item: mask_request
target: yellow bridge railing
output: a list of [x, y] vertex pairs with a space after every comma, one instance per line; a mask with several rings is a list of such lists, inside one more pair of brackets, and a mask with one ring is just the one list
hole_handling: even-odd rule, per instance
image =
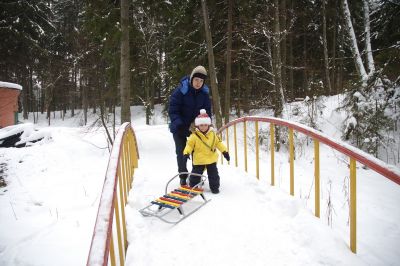
[[320, 217], [320, 159], [319, 146], [320, 142], [332, 148], [349, 157], [350, 181], [350, 248], [353, 253], [356, 253], [356, 234], [357, 230], [356, 223], [357, 216], [356, 185], [356, 162], [360, 163], [400, 185], [400, 173], [399, 169], [387, 164], [352, 146], [342, 142], [337, 141], [322, 133], [310, 127], [297, 123], [277, 118], [269, 117], [243, 117], [230, 122], [219, 129], [218, 133], [222, 135], [225, 133], [225, 139], [228, 149], [230, 148], [229, 137], [229, 129], [233, 128], [234, 149], [235, 159], [235, 166], [238, 166], [237, 128], [237, 123], [243, 123], [243, 134], [244, 170], [248, 172], [248, 165], [247, 160], [248, 156], [247, 145], [247, 122], [251, 121], [255, 123], [255, 130], [256, 176], [259, 180], [259, 122], [265, 122], [270, 124], [270, 137], [271, 185], [274, 186], [275, 182], [275, 150], [275, 126], [287, 127], [289, 132], [290, 180], [290, 195], [294, 196], [294, 130], [304, 134], [313, 139], [314, 145], [314, 172], [315, 194], [314, 213], [316, 217]]
[[124, 123], [120, 128], [115, 139], [109, 160], [101, 197], [93, 234], [91, 245], [88, 257], [87, 264], [91, 266], [98, 265], [108, 265], [109, 259], [112, 266], [117, 265], [123, 266], [125, 263], [125, 255], [127, 248], [127, 236], [125, 214], [125, 208], [128, 198], [128, 194], [132, 186], [134, 172], [134, 168], [138, 167], [139, 154], [135, 134], [130, 123]]

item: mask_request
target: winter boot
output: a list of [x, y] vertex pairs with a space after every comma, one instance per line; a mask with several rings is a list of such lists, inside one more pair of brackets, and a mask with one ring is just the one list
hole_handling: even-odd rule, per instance
[[186, 179], [186, 177], [180, 177], [180, 185], [183, 186], [187, 184]]
[[214, 194], [218, 194], [220, 192], [218, 188], [214, 189], [211, 189], [211, 192]]

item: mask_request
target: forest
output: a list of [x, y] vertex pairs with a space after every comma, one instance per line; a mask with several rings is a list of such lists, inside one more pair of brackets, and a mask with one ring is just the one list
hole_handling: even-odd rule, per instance
[[23, 85], [20, 108], [24, 118], [46, 112], [50, 125], [52, 113], [75, 116], [80, 109], [86, 125], [88, 112], [98, 113], [103, 123], [115, 120], [116, 107], [121, 107], [121, 121], [131, 121], [130, 105], [142, 105], [146, 111], [146, 123], [150, 125], [155, 105], [162, 104], [167, 107], [169, 95], [178, 84], [180, 79], [198, 65], [204, 65], [209, 73], [207, 83], [210, 87], [217, 128], [230, 120], [229, 115], [239, 117], [253, 109], [270, 108], [276, 117], [281, 117], [285, 103], [341, 94], [346, 96], [341, 108], [345, 109], [348, 117], [343, 125], [343, 138], [375, 156], [380, 148], [396, 141], [385, 132], [390, 131], [398, 135], [398, 126], [400, 102], [400, 2], [396, 0], [216, 0], [116, 0], [112, 1], [92, 0], [1, 0], [0, 5], [0, 80]]

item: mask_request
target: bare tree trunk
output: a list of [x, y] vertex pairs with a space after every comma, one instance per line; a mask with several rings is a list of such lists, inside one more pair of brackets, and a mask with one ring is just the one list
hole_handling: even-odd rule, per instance
[[146, 121], [146, 125], [149, 125], [150, 123], [151, 110], [150, 109], [150, 91], [149, 80], [148, 76], [149, 74], [149, 69], [147, 69], [147, 73], [145, 76], [145, 103]]
[[238, 71], [237, 88], [237, 99], [235, 99], [236, 111], [236, 116], [239, 117], [241, 116], [241, 98], [242, 100], [241, 94], [242, 90], [241, 85], [241, 69], [240, 60], [237, 65], [238, 67]]
[[343, 2], [343, 13], [345, 22], [346, 30], [350, 38], [350, 48], [352, 52], [355, 61], [355, 65], [358, 73], [362, 82], [362, 85], [365, 86], [368, 79], [368, 77], [364, 66], [362, 60], [359, 50], [355, 33], [352, 23], [351, 19], [351, 15], [348, 4], [347, 0], [342, 0]]
[[226, 125], [229, 121], [230, 109], [231, 104], [230, 97], [231, 72], [231, 60], [232, 38], [232, 18], [233, 0], [228, 0], [228, 26], [227, 33], [228, 37], [227, 42], [227, 48], [226, 55], [227, 53], [226, 64], [226, 78], [225, 87], [226, 85], [225, 92], [225, 123]]
[[[345, 32], [343, 28], [338, 26], [337, 30], [338, 36], [338, 64], [337, 68], [336, 87], [336, 94], [342, 93], [343, 89], [343, 79], [344, 59], [344, 50], [345, 36]], [[340, 13], [338, 25], [343, 25], [345, 24], [342, 10], [343, 10], [343, 1], [340, 1], [339, 4], [339, 15]]]
[[337, 78], [336, 83], [337, 81], [336, 89], [336, 93], [338, 94], [342, 92], [343, 92], [343, 79], [344, 59], [344, 54], [345, 56], [344, 50], [344, 46], [345, 40], [344, 31], [342, 30], [340, 30], [339, 43], [338, 48], [339, 46], [338, 54], [339, 60], [338, 65]]
[[[246, 83], [245, 81], [243, 85], [241, 85], [244, 89], [244, 90], [240, 98], [242, 102], [242, 105], [243, 111], [245, 114], [249, 114], [249, 108], [250, 110], [249, 103], [250, 95], [250, 91], [252, 84], [249, 79], [251, 78], [252, 81], [251, 75], [248, 70], [248, 68], [244, 68], [243, 71], [244, 71], [244, 75], [242, 76], [246, 77]], [[239, 87], [240, 88], [239, 91], [243, 90]]]
[[33, 113], [34, 123], [37, 122], [35, 118], [35, 110], [36, 100], [36, 96], [33, 91], [33, 77], [32, 68], [30, 67], [28, 68], [29, 78], [29, 87], [31, 94], [30, 92], [31, 98], [30, 96], [31, 102], [30, 107], [30, 111]]
[[53, 85], [51, 82], [46, 88], [46, 106], [47, 114], [48, 124], [50, 127], [51, 119], [51, 109], [53, 94]]
[[205, 30], [206, 36], [208, 56], [209, 70], [210, 74], [211, 86], [213, 101], [214, 112], [216, 119], [216, 127], [219, 128], [222, 126], [222, 119], [220, 103], [220, 99], [218, 89], [218, 85], [215, 67], [213, 48], [212, 41], [211, 30], [210, 26], [207, 6], [205, 0], [201, 0]]
[[371, 45], [370, 28], [370, 19], [369, 5], [367, 0], [363, 0], [364, 20], [364, 26], [365, 42], [365, 46], [367, 54], [367, 64], [369, 72], [368, 75], [370, 78], [375, 72], [375, 67], [374, 62]]
[[70, 94], [70, 101], [71, 113], [71, 117], [74, 117], [75, 113], [75, 95], [77, 91], [77, 68], [76, 63], [73, 70], [73, 83], [74, 83], [72, 92]]
[[304, 21], [303, 28], [304, 29], [303, 36], [303, 65], [304, 69], [303, 74], [303, 92], [306, 92], [308, 88], [308, 64], [307, 59], [308, 61], [307, 54], [307, 31], [306, 24]]
[[[289, 78], [290, 96], [292, 100], [295, 98], [294, 95], [294, 80], [293, 69], [294, 65], [293, 54], [293, 37], [294, 33], [292, 32], [290, 32], [289, 39], [289, 62], [290, 66], [289, 73]], [[294, 10], [294, 0], [292, 0], [291, 3], [291, 9]], [[292, 20], [292, 17], [291, 18]]]
[[121, 104], [121, 124], [125, 122], [131, 122], [130, 103], [130, 57], [129, 34], [129, 0], [121, 0], [121, 55], [120, 78]]
[[[105, 120], [105, 117], [108, 116], [106, 110], [107, 109], [105, 104], [104, 97], [104, 96], [101, 90], [100, 90], [98, 94], [99, 100], [100, 118], [102, 125], [105, 130], [108, 140], [111, 145], [113, 144], [113, 138], [112, 138], [107, 126], [107, 124]], [[104, 82], [103, 84], [105, 84]]]
[[[28, 86], [24, 86], [22, 92], [22, 97], [23, 113], [23, 117], [24, 119], [28, 119], [28, 98], [29, 94], [28, 90], [29, 90]], [[23, 80], [23, 77], [21, 77], [21, 80]]]
[[87, 117], [88, 105], [87, 88], [87, 84], [84, 84], [83, 87], [81, 83], [80, 86], [82, 90], [82, 103], [84, 118], [84, 125], [88, 124], [87, 123]]
[[323, 42], [324, 56], [325, 76], [326, 82], [325, 80], [325, 85], [324, 87], [328, 89], [328, 95], [330, 95], [332, 90], [331, 85], [329, 69], [329, 60], [328, 51], [327, 38], [326, 19], [326, 9], [325, 0], [322, 0], [322, 8], [323, 28]]
[[286, 39], [287, 31], [286, 33], [287, 27], [287, 26], [286, 0], [280, 0], [280, 30], [282, 34], [280, 42], [281, 55], [282, 61], [281, 59], [282, 68], [281, 66], [282, 84], [283, 90], [286, 95], [287, 95], [287, 73], [286, 69], [287, 63], [287, 44]]
[[275, 97], [275, 101], [274, 114], [277, 118], [282, 116], [283, 107], [285, 99], [284, 98], [284, 94], [282, 86], [281, 65], [280, 42], [280, 27], [279, 18], [280, 20], [279, 11], [279, 0], [275, 0], [274, 4], [275, 6], [274, 18], [273, 41], [273, 67], [274, 77]]
[[[282, 86], [281, 65], [280, 40], [280, 25], [279, 4], [279, 0], [274, 0], [274, 6], [275, 10], [274, 15], [272, 49], [273, 70], [274, 76], [275, 97], [274, 102], [274, 117], [282, 117], [283, 108], [284, 104], [284, 95]], [[275, 135], [276, 149], [278, 152], [280, 149], [280, 132], [278, 127], [275, 127], [276, 133]]]
[[[331, 88], [333, 93], [337, 94], [337, 90], [336, 73], [336, 50], [337, 44], [336, 46], [337, 38], [337, 34], [338, 28], [337, 23], [338, 19], [336, 18], [339, 16], [335, 15], [333, 19], [334, 19], [333, 25], [334, 27], [332, 41], [332, 62], [331, 81]], [[334, 9], [336, 12], [336, 3], [334, 3]]]

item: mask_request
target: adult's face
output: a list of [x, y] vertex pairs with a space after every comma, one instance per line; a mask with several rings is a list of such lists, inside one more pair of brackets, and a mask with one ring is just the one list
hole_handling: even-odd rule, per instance
[[194, 77], [192, 80], [192, 85], [196, 90], [201, 88], [203, 86], [204, 80], [198, 77]]

